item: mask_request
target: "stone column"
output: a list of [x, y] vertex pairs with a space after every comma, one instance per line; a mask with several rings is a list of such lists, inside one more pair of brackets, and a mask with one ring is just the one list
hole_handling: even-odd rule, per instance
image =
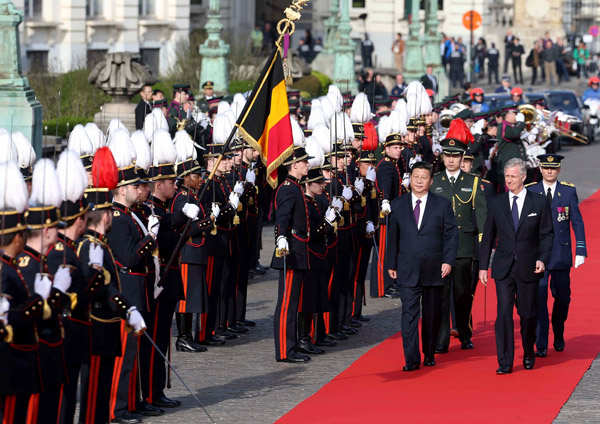
[[338, 30], [339, 37], [336, 44], [333, 47], [335, 57], [333, 78], [335, 84], [340, 85], [340, 90], [345, 91], [346, 85], [352, 93], [357, 93], [357, 88], [354, 82], [355, 77], [354, 66], [354, 59], [355, 43], [350, 37], [351, 29], [349, 13], [350, 0], [341, 0], [340, 16]]
[[220, 5], [220, 0], [211, 0], [208, 18], [205, 28], [208, 34], [208, 38], [199, 48], [199, 52], [202, 56], [202, 63], [199, 92], [202, 91], [201, 87], [202, 83], [209, 80], [213, 82], [215, 94], [225, 94], [228, 90], [228, 73], [226, 56], [228, 55], [230, 48], [220, 37], [223, 27], [219, 13]]
[[42, 151], [42, 106], [37, 99], [34, 92], [29, 85], [28, 79], [23, 77], [21, 65], [20, 46], [18, 27], [23, 20], [23, 12], [16, 9], [11, 0], [0, 0], [0, 127], [5, 128], [9, 131], [21, 131], [31, 142], [38, 156], [41, 157]]
[[337, 37], [337, 31], [339, 15], [339, 0], [330, 0], [330, 8], [329, 10], [330, 14], [329, 18], [326, 19], [324, 23], [326, 31], [325, 36], [324, 43], [324, 47], [321, 53], [329, 54], [333, 54], [333, 47], [336, 41]]
[[423, 50], [423, 43], [420, 31], [421, 31], [421, 27], [419, 15], [419, 0], [411, 0], [411, 7], [412, 21], [409, 27], [409, 38], [406, 42], [406, 69], [404, 73], [405, 80], [410, 81], [420, 78], [424, 74]]

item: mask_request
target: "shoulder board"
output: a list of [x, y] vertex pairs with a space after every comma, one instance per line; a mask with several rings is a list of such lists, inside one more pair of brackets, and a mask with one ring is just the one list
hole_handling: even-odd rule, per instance
[[61, 242], [57, 242], [54, 247], [55, 250], [58, 251], [64, 251], [64, 244]]
[[437, 171], [439, 172], [434, 173], [434, 176], [441, 175], [442, 173], [442, 171]]
[[284, 185], [289, 186], [290, 184], [290, 182], [289, 181], [285, 181], [284, 184]]
[[182, 190], [178, 193], [183, 196], [187, 196], [187, 192], [184, 190]]
[[575, 187], [574, 184], [567, 182], [560, 181], [560, 184], [565, 186], [574, 187]]
[[29, 265], [30, 257], [28, 256], [24, 256], [18, 259], [18, 266], [24, 268], [28, 266]]
[[489, 180], [485, 179], [481, 178], [483, 179], [480, 179], [481, 181], [489, 184], [491, 182]]
[[537, 184], [537, 182], [530, 182], [532, 183], [525, 184], [524, 188], [525, 187], [527, 187], [532, 186]]
[[466, 174], [471, 176], [474, 177], [479, 177], [479, 175], [474, 173], [468, 172], [470, 173], [466, 173]]
[[119, 217], [120, 215], [120, 211], [116, 210], [113, 212], [113, 216], [115, 217]]

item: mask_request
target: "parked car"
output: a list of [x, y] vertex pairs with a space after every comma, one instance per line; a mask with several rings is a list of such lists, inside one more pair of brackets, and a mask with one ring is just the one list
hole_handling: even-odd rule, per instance
[[563, 136], [562, 141], [568, 141], [575, 144], [579, 143], [588, 144], [594, 141], [594, 127], [590, 123], [589, 106], [584, 105], [580, 97], [572, 90], [548, 90], [543, 93], [547, 95], [550, 102], [548, 106], [551, 111], [557, 110], [565, 114], [570, 115], [566, 128], [571, 132], [575, 132], [587, 138], [587, 142], [584, 142], [582, 138], [578, 138], [570, 136]]

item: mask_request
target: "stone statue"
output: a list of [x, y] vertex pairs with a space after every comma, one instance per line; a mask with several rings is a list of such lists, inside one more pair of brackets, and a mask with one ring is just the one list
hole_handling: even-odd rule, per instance
[[141, 62], [139, 53], [119, 52], [121, 53], [108, 53], [104, 62], [97, 64], [93, 69], [88, 77], [88, 81], [96, 86], [112, 97], [115, 103], [123, 103], [128, 102], [133, 95], [139, 92], [145, 84], [155, 84], [157, 80], [149, 66]]
[[210, 0], [210, 4], [209, 7], [211, 12], [215, 14], [217, 14], [219, 13], [220, 5], [220, 0]]

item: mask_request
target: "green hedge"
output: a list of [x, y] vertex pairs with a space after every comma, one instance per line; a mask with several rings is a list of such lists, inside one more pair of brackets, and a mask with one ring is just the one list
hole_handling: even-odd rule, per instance
[[[93, 121], [93, 118], [79, 117], [62, 117], [59, 119], [58, 132], [59, 137], [67, 138], [67, 123], [69, 133], [78, 124], [84, 125], [88, 123]], [[43, 121], [43, 135], [54, 136], [56, 133], [56, 119]]]
[[229, 94], [243, 93], [252, 90], [256, 82], [255, 80], [239, 80], [235, 81], [231, 81], [229, 84]]
[[[333, 81], [326, 75], [317, 71], [312, 70], [314, 71], [311, 71], [311, 75], [315, 76], [319, 81], [321, 89], [320, 88], [319, 96], [322, 96], [327, 94], [329, 85], [333, 84]], [[339, 87], [341, 91], [345, 91], [340, 87]]]
[[293, 88], [309, 94], [309, 98], [319, 97], [322, 90], [321, 84], [318, 78], [314, 75], [308, 75], [298, 80], [294, 83]]

